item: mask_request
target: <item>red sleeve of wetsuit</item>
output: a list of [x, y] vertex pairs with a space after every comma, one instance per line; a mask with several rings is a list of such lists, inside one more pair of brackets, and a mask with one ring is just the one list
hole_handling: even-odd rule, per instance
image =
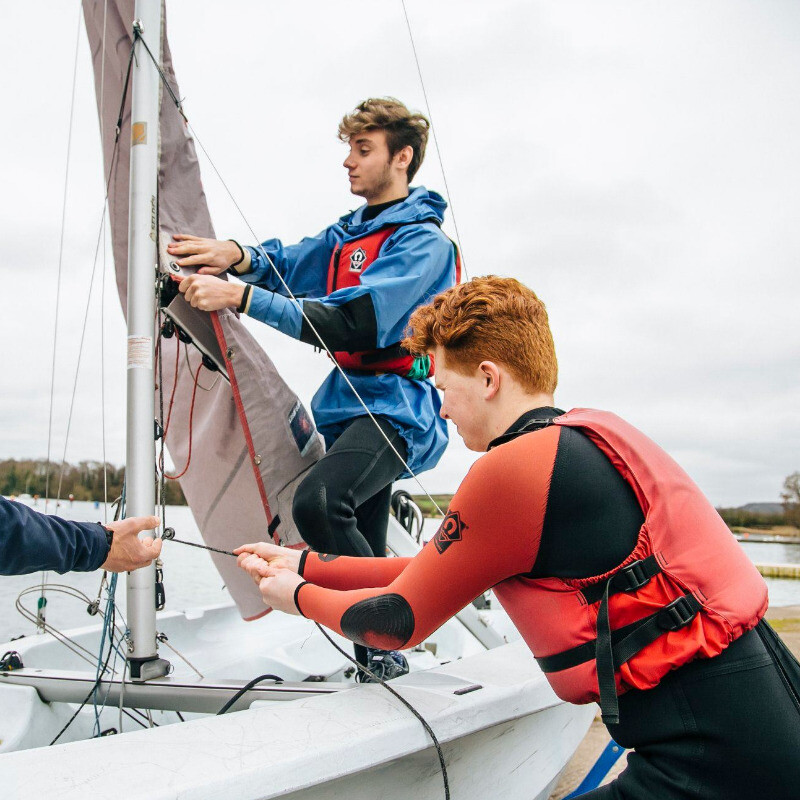
[[[525, 459], [521, 459], [515, 442], [497, 447], [475, 463], [457, 492], [436, 535], [387, 586], [339, 591], [309, 582], [300, 586], [295, 596], [300, 613], [366, 646], [391, 649], [415, 646], [477, 596], [503, 580], [531, 570], [537, 555], [559, 433], [555, 426], [530, 437], [524, 448]], [[325, 574], [343, 559], [326, 562], [317, 560], [315, 568], [316, 578], [329, 583]], [[385, 561], [381, 559], [351, 559], [355, 562]], [[357, 568], [369, 569], [368, 563]]]
[[308, 582], [328, 589], [347, 590], [374, 587], [385, 587], [394, 581], [410, 562], [412, 558], [372, 558], [337, 556], [307, 551], [302, 558], [299, 573]]

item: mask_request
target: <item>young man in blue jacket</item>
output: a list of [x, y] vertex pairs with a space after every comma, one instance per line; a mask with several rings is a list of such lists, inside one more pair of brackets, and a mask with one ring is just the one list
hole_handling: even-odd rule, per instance
[[0, 575], [20, 575], [42, 570], [51, 570], [61, 573], [72, 571], [92, 571], [101, 567], [112, 572], [131, 571], [148, 565], [159, 555], [162, 544], [160, 539], [137, 539], [140, 532], [156, 528], [159, 524], [158, 517], [134, 517], [107, 524], [75, 522], [39, 513], [22, 504], [0, 497]]
[[[367, 202], [318, 234], [289, 247], [272, 238], [256, 248], [180, 234], [168, 248], [180, 266], [200, 266], [199, 273], [181, 281], [180, 290], [194, 307], [210, 311], [230, 306], [304, 342], [327, 347], [376, 421], [371, 419], [338, 368], [331, 372], [313, 398], [312, 409], [318, 429], [326, 440], [327, 452], [298, 487], [292, 512], [302, 537], [315, 550], [335, 555], [384, 556], [392, 481], [435, 467], [447, 444], [446, 422], [439, 416], [440, 400], [430, 380], [434, 368], [428, 357], [414, 357], [399, 346], [411, 312], [458, 281], [458, 255], [455, 246], [441, 230], [446, 203], [437, 193], [409, 185], [423, 160], [429, 129], [427, 118], [410, 111], [396, 99], [367, 99], [341, 121], [338, 136], [351, 148], [344, 162], [352, 192]], [[406, 670], [403, 656], [356, 648], [359, 661], [391, 678]], [[214, 277], [228, 270], [237, 274], [245, 285]]]

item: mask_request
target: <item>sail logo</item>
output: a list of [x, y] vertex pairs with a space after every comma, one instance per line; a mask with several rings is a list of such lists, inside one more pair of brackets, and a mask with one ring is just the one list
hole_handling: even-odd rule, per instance
[[434, 544], [438, 552], [441, 554], [455, 542], [461, 541], [463, 531], [468, 527], [461, 519], [458, 511], [454, 512], [449, 512], [444, 518], [441, 525], [433, 539]]
[[366, 252], [361, 246], [350, 255], [350, 263], [349, 270], [352, 272], [362, 272], [367, 256]]

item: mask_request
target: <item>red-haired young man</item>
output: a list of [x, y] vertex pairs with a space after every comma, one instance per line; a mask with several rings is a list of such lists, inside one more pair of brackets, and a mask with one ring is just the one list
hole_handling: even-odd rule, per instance
[[491, 586], [532, 651], [555, 692], [567, 702], [598, 702], [614, 740], [634, 750], [620, 778], [583, 796], [597, 800], [796, 798], [800, 775], [800, 666], [763, 618], [767, 603], [766, 586], [714, 509], [684, 471], [652, 441], [613, 413], [581, 409], [565, 412], [553, 406], [558, 367], [545, 309], [534, 293], [513, 279], [487, 277], [450, 289], [413, 314], [408, 349], [436, 354], [438, 387], [445, 393], [441, 413], [454, 422], [469, 448], [484, 452], [458, 489], [438, 533], [414, 559], [327, 559], [261, 544], [240, 547], [240, 563], [258, 582], [266, 603], [289, 613], [300, 613], [367, 645], [414, 647], [462, 607]]

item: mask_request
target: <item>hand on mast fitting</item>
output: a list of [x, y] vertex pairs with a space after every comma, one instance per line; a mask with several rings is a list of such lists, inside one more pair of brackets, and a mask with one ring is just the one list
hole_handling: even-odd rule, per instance
[[238, 243], [232, 240], [220, 240], [199, 237], [188, 234], [174, 234], [174, 241], [167, 245], [167, 252], [172, 256], [178, 256], [182, 258], [175, 263], [180, 267], [198, 267], [198, 274], [219, 275], [232, 267], [240, 274], [248, 271], [250, 264], [249, 252], [240, 247]]
[[138, 534], [143, 531], [155, 529], [160, 523], [159, 518], [154, 516], [133, 517], [110, 523], [104, 526], [112, 535], [110, 549], [107, 558], [100, 568], [113, 572], [121, 572], [132, 571], [149, 565], [161, 552], [162, 543], [160, 539], [148, 538], [140, 541]]

